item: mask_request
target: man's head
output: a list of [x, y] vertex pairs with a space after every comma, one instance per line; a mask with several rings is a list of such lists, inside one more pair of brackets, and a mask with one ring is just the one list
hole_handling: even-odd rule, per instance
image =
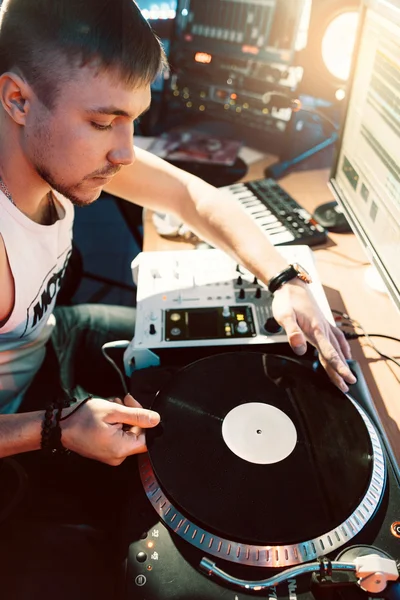
[[147, 108], [150, 101], [150, 84], [163, 66], [165, 57], [159, 42], [133, 0], [5, 0], [1, 9], [0, 32], [0, 100], [5, 115], [18, 134], [18, 143], [26, 160], [45, 181], [78, 204], [86, 204], [97, 197], [105, 181], [93, 177], [116, 174], [119, 168], [133, 161], [133, 121]]

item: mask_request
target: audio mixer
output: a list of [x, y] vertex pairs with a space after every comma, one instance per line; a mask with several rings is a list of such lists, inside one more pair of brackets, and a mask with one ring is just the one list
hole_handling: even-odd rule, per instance
[[[130, 347], [137, 349], [147, 349], [201, 346], [252, 345], [273, 343], [286, 341], [285, 333], [272, 318], [272, 297], [265, 284], [223, 252], [215, 249], [169, 252], [147, 252], [139, 254], [132, 263], [133, 278], [137, 285], [137, 315], [135, 335]], [[313, 254], [308, 246], [284, 246], [276, 249], [291, 263], [298, 262], [309, 272], [313, 280], [310, 288], [326, 317], [333, 322], [329, 306], [314, 263]]]

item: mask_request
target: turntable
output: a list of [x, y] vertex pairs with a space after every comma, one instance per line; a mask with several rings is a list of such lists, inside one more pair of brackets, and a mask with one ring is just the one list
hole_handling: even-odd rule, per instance
[[[257, 352], [229, 352], [203, 358], [178, 371], [155, 397], [153, 408], [162, 414], [160, 426], [148, 432], [148, 453], [139, 458], [139, 470], [145, 494], [135, 500], [134, 513], [139, 529], [131, 538], [127, 564], [125, 597], [146, 600], [160, 599], [207, 600], [222, 598], [240, 600], [251, 597], [305, 599], [332, 597], [367, 598], [371, 596], [399, 598], [400, 526], [400, 492], [398, 475], [373, 418], [352, 396], [343, 394], [306, 363], [290, 358]], [[361, 397], [356, 385], [353, 394]]]

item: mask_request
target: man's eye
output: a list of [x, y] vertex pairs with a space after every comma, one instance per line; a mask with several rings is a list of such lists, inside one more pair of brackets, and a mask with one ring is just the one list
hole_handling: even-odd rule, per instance
[[103, 131], [108, 130], [112, 128], [112, 123], [108, 125], [101, 125], [95, 122], [91, 122], [92, 127], [96, 128], [95, 129]]

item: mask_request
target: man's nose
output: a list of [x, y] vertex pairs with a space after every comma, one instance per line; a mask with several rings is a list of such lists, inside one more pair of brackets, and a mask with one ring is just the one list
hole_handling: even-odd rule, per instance
[[128, 135], [130, 136], [126, 136], [124, 140], [120, 140], [120, 143], [113, 149], [109, 152], [108, 157], [109, 162], [115, 165], [126, 166], [133, 164], [136, 158], [135, 151], [134, 147], [133, 134]]

